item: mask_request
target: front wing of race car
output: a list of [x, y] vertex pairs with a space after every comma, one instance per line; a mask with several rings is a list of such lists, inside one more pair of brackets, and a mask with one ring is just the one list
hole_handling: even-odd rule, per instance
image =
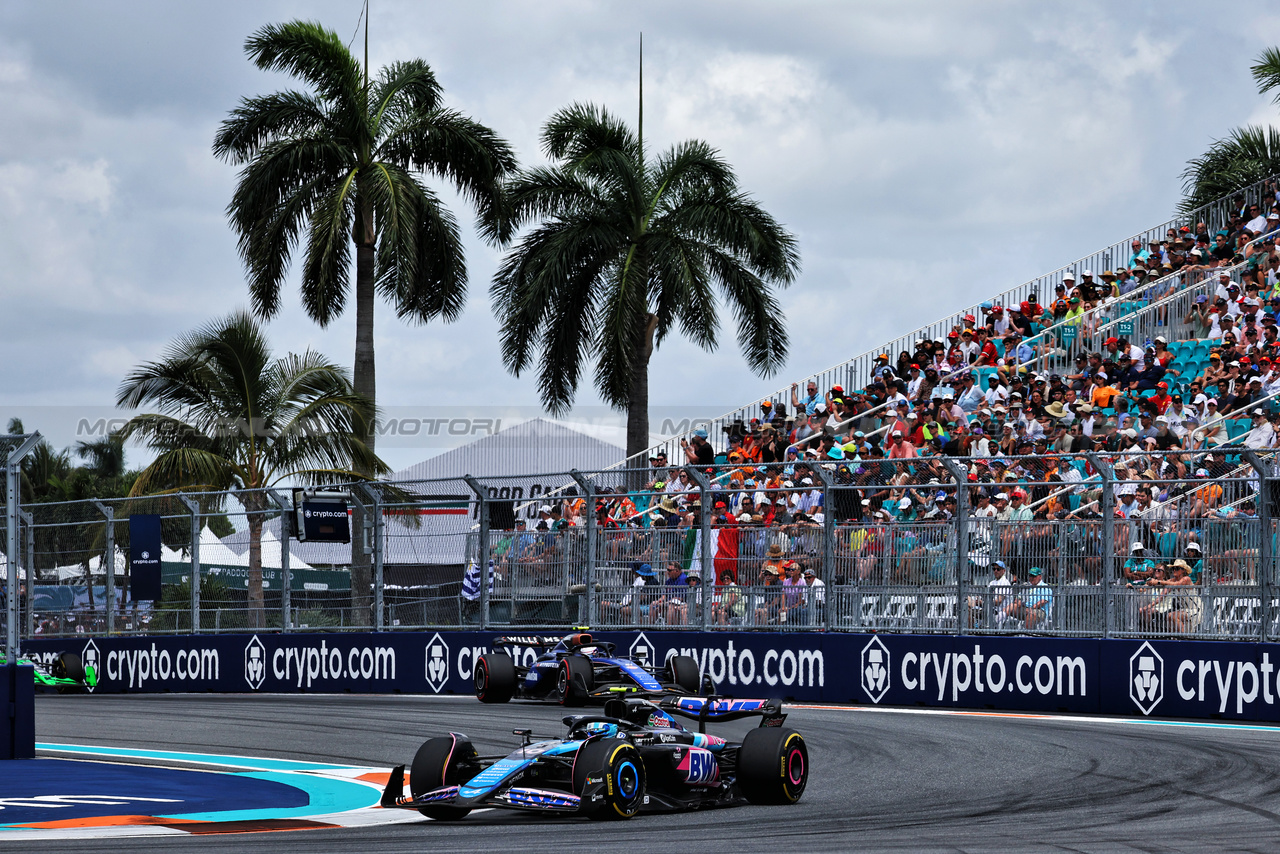
[[[55, 688], [61, 691], [96, 686], [98, 682], [98, 675], [94, 667], [82, 665], [80, 658], [72, 653], [60, 653], [51, 666], [27, 657], [19, 657], [18, 663], [33, 666], [34, 684], [39, 687]], [[0, 652], [0, 666], [7, 664], [8, 658], [4, 652]]]
[[589, 779], [580, 795], [530, 784], [521, 786], [537, 764], [557, 759], [571, 762], [584, 742], [580, 740], [562, 740], [527, 744], [513, 754], [498, 760], [475, 776], [460, 785], [440, 786], [414, 796], [404, 797], [404, 765], [396, 766], [391, 773], [380, 801], [382, 808], [421, 810], [434, 807], [450, 807], [469, 810], [485, 807], [495, 807], [543, 813], [578, 813], [583, 805], [598, 800], [595, 796], [604, 786], [604, 779]]

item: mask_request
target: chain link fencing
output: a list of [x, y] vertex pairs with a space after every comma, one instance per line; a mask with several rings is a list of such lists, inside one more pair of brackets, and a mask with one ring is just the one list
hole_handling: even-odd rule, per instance
[[[23, 634], [28, 637], [198, 632], [568, 628], [898, 632], [1261, 640], [1277, 637], [1280, 604], [1276, 597], [1277, 456], [1227, 445], [1203, 460], [1190, 453], [844, 460], [567, 472], [499, 482], [468, 478], [326, 487], [348, 496], [351, 543], [299, 542], [289, 496], [202, 493], [22, 506]], [[130, 516], [158, 514], [163, 544], [159, 599], [130, 596]], [[355, 581], [362, 560], [368, 580]]]

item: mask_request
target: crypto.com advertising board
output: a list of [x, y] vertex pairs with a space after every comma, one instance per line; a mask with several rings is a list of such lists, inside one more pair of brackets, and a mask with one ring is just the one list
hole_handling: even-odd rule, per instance
[[[619, 653], [661, 662], [674, 655], [690, 655], [723, 694], [817, 702], [1075, 712], [1280, 721], [1280, 644], [1004, 637], [648, 631], [598, 633], [598, 638], [616, 643]], [[500, 632], [444, 631], [439, 632], [364, 634], [275, 634], [34, 640], [26, 648], [34, 658], [49, 662], [61, 651], [75, 652], [98, 669], [99, 683], [93, 693], [164, 692], [471, 693], [475, 662]], [[538, 652], [528, 647], [506, 650], [529, 663]]]

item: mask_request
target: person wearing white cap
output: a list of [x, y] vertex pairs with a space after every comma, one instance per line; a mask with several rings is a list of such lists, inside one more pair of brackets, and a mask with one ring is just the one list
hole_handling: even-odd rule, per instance
[[1130, 551], [1131, 556], [1124, 565], [1122, 570], [1124, 578], [1130, 582], [1145, 583], [1145, 580], [1151, 576], [1155, 566], [1154, 562], [1147, 557], [1144, 544], [1140, 541], [1136, 541], [1131, 544]]
[[1270, 448], [1275, 442], [1275, 430], [1262, 409], [1255, 407], [1250, 412], [1252, 427], [1243, 439], [1244, 446], [1254, 450], [1261, 450]]

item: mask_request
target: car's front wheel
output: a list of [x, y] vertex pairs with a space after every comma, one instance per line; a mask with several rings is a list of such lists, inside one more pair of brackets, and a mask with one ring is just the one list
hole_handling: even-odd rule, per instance
[[569, 655], [561, 659], [557, 674], [557, 691], [561, 704], [568, 706], [579, 706], [586, 702], [591, 691], [594, 687], [594, 671], [589, 660], [581, 656]]
[[[469, 740], [447, 736], [429, 739], [419, 748], [412, 762], [410, 776], [410, 789], [415, 799], [435, 789], [464, 783], [472, 776], [467, 766], [476, 754], [474, 748]], [[421, 814], [435, 820], [450, 821], [463, 818], [470, 812], [469, 808], [441, 805], [429, 806], [418, 807]]]
[[600, 820], [619, 820], [632, 818], [645, 802], [646, 782], [645, 766], [637, 749], [626, 739], [605, 739], [587, 743], [580, 750], [573, 767], [573, 793], [584, 796], [589, 785], [596, 783], [603, 785], [602, 800], [584, 809], [590, 818]]

